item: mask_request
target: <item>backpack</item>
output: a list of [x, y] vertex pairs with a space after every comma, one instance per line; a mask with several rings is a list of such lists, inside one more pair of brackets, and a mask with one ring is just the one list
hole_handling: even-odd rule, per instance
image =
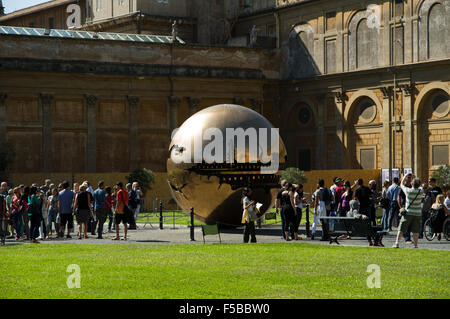
[[390, 202], [388, 198], [386, 197], [382, 197], [380, 200], [380, 206], [385, 209], [389, 209], [390, 207]]
[[4, 195], [0, 194], [0, 218], [4, 218], [4, 214], [6, 217], [6, 199]]
[[135, 190], [131, 190], [129, 193], [129, 199], [128, 206], [132, 208], [132, 209], [136, 209], [137, 207], [137, 194]]
[[321, 198], [325, 203], [326, 206], [329, 206], [331, 203], [331, 196], [330, 192], [332, 192], [327, 188], [322, 188], [320, 191], [322, 195]]

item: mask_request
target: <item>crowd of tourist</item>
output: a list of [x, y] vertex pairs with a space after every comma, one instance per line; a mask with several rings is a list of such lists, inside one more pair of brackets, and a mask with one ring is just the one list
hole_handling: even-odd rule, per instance
[[[418, 239], [424, 236], [424, 223], [434, 212], [437, 217], [434, 231], [438, 233], [442, 232], [442, 224], [446, 217], [450, 215], [450, 189], [441, 189], [434, 178], [430, 178], [427, 183], [421, 184], [420, 180], [411, 174], [407, 174], [400, 180], [394, 177], [392, 185], [389, 180], [384, 182], [380, 193], [377, 189], [377, 184], [375, 180], [370, 180], [368, 186], [364, 185], [363, 179], [359, 179], [352, 183], [335, 176], [332, 186], [327, 188], [323, 179], [318, 180], [316, 191], [311, 196], [311, 206], [313, 210], [314, 218], [311, 233], [311, 240], [315, 239], [317, 227], [324, 219], [323, 217], [337, 216], [342, 217], [358, 217], [370, 221], [375, 234], [379, 231], [390, 232], [393, 226], [398, 228], [396, 240], [393, 247], [398, 248], [402, 236], [409, 243], [414, 243], [414, 247], [418, 248]], [[282, 226], [282, 235], [285, 240], [299, 240], [298, 231], [302, 216], [302, 208], [306, 201], [303, 191], [303, 186], [291, 184], [283, 179], [276, 201], [276, 214], [281, 212]], [[322, 223], [322, 234], [321, 241], [329, 241], [328, 223]], [[377, 241], [376, 235], [368, 237], [369, 246], [382, 246], [381, 241]], [[377, 210], [381, 206], [383, 213], [381, 220], [381, 226], [377, 226]], [[351, 238], [346, 235], [342, 235], [341, 238]]]
[[[30, 186], [20, 185], [11, 188], [5, 181], [0, 184], [0, 215], [2, 219], [2, 229], [7, 230], [16, 241], [27, 240], [37, 244], [41, 240], [56, 238], [72, 238], [71, 235], [74, 230], [74, 218], [77, 224], [77, 239], [87, 239], [89, 233], [99, 239], [103, 239], [103, 234], [116, 232], [112, 240], [127, 240], [127, 229], [136, 229], [136, 223], [141, 206], [142, 192], [137, 182], [127, 184], [125, 189], [122, 182], [118, 182], [113, 187], [105, 186], [105, 182], [99, 181], [96, 191], [87, 180], [80, 184], [74, 183], [71, 190], [69, 182], [65, 181], [56, 186], [48, 178], [43, 185], [34, 184]], [[119, 235], [120, 223], [122, 223], [124, 229], [122, 239]], [[109, 218], [107, 231], [103, 229], [105, 223]]]
[[[112, 240], [127, 240], [127, 229], [136, 229], [136, 223], [141, 207], [142, 193], [137, 182], [127, 184], [125, 188], [121, 181], [112, 187], [106, 186], [102, 180], [95, 191], [87, 180], [80, 184], [74, 183], [71, 190], [67, 180], [56, 186], [48, 178], [42, 186], [35, 185], [10, 187], [5, 181], [0, 184], [0, 216], [2, 216], [2, 229], [8, 229], [15, 240], [28, 240], [33, 243], [52, 238], [70, 238], [75, 229], [74, 218], [77, 224], [77, 239], [87, 239], [89, 233], [99, 239], [103, 239], [103, 234], [116, 232]], [[323, 179], [318, 179], [317, 188], [310, 198], [314, 217], [311, 232], [311, 240], [315, 239], [318, 224], [322, 224], [322, 241], [329, 241], [328, 227], [330, 223], [324, 222], [324, 217], [338, 216], [343, 217], [355, 217], [367, 220], [374, 230], [391, 231], [393, 226], [398, 228], [396, 240], [393, 247], [398, 248], [402, 237], [417, 248], [419, 238], [423, 238], [425, 221], [434, 215], [434, 230], [438, 235], [439, 241], [443, 222], [450, 213], [450, 189], [441, 189], [434, 178], [430, 178], [427, 183], [421, 184], [420, 180], [411, 174], [406, 174], [401, 180], [395, 176], [392, 183], [384, 181], [381, 191], [377, 191], [377, 183], [372, 179], [366, 187], [362, 178], [352, 183], [337, 177], [333, 179], [333, 185], [327, 187]], [[303, 208], [308, 202], [303, 191], [303, 185], [287, 183], [284, 179], [277, 194], [275, 208], [277, 214], [281, 213], [282, 235], [285, 240], [300, 240], [299, 231]], [[243, 192], [243, 206], [244, 242], [256, 242], [255, 223], [261, 216], [256, 201], [252, 200], [252, 190], [246, 187]], [[369, 246], [382, 246], [375, 236], [368, 236]], [[382, 208], [381, 226], [377, 226], [376, 210]], [[121, 222], [123, 226], [123, 238], [119, 236]], [[102, 229], [109, 218], [106, 230]], [[351, 238], [345, 234], [341, 238]]]

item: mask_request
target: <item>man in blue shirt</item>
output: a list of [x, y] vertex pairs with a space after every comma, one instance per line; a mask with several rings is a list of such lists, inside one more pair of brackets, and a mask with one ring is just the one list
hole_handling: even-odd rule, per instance
[[392, 231], [392, 221], [394, 216], [398, 216], [400, 208], [398, 204], [398, 197], [401, 191], [401, 188], [399, 184], [399, 178], [394, 176], [393, 183], [388, 189], [386, 196], [389, 199], [390, 203], [390, 209], [389, 213], [388, 222], [389, 231]]
[[106, 219], [106, 211], [105, 207], [106, 199], [106, 193], [104, 190], [104, 182], [102, 181], [98, 183], [98, 189], [94, 192], [94, 196], [93, 196], [95, 204], [94, 203], [95, 217], [95, 223], [98, 223], [97, 239], [103, 239], [102, 235], [103, 233], [103, 225]]
[[63, 190], [59, 193], [58, 198], [58, 212], [60, 216], [60, 232], [59, 237], [64, 237], [65, 228], [67, 223], [67, 227], [68, 231], [67, 234], [67, 238], [71, 238], [70, 234], [70, 230], [73, 229], [73, 211], [72, 207], [74, 199], [74, 192], [71, 190], [69, 190], [69, 182], [65, 181], [62, 184]]

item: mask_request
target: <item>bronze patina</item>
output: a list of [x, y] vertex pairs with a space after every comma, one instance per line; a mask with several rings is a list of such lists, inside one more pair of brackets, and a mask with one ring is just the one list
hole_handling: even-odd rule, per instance
[[[279, 162], [280, 171], [286, 162], [286, 149], [281, 139], [277, 134], [278, 144], [278, 150], [272, 150], [270, 146], [270, 131], [273, 127], [268, 120], [258, 113], [248, 108], [232, 104], [224, 104], [209, 107], [195, 114], [185, 121], [173, 136], [169, 149], [169, 157], [167, 162], [168, 180], [172, 195], [180, 207], [187, 212], [193, 207], [196, 219], [208, 224], [219, 223], [229, 225], [240, 225], [242, 213], [241, 194], [243, 188], [247, 186], [253, 188], [253, 196], [255, 200], [263, 204], [261, 211], [263, 213], [273, 206], [273, 199], [279, 185], [279, 176], [277, 171], [269, 174], [261, 172], [261, 167], [271, 165], [261, 159], [263, 150], [258, 146], [258, 157], [251, 160], [250, 153], [251, 146], [248, 138], [244, 148], [237, 147], [238, 143], [234, 143], [234, 160], [231, 164], [230, 153], [226, 151], [226, 143], [231, 142], [225, 138], [227, 128], [246, 130], [250, 128], [260, 129], [267, 129], [268, 140], [266, 154], [276, 156]], [[195, 162], [194, 150], [196, 141], [203, 141], [202, 150], [213, 138], [209, 140], [204, 139], [204, 131], [210, 128], [215, 128], [221, 131], [224, 138], [221, 142], [223, 149], [222, 160], [212, 162], [203, 160]], [[189, 150], [192, 152], [183, 154], [191, 161], [180, 162], [176, 158]], [[244, 160], [238, 160], [240, 155], [246, 156]]]

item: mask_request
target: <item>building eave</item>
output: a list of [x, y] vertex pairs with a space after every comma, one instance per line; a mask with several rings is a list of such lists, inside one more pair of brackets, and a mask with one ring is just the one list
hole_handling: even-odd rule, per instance
[[73, 3], [77, 3], [80, 1], [78, 0], [54, 0], [33, 6], [18, 10], [0, 17], [0, 22], [3, 22], [22, 17], [28, 15], [38, 13], [42, 11], [57, 7], [68, 4]]

